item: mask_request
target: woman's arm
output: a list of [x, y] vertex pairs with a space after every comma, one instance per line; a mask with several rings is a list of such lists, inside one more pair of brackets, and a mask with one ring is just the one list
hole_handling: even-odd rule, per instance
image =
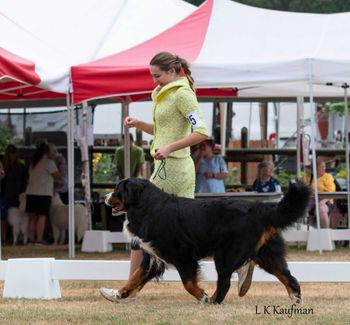
[[129, 128], [134, 127], [143, 131], [149, 134], [153, 135], [154, 133], [154, 124], [138, 120], [131, 117], [126, 117], [124, 121], [124, 126]]
[[199, 143], [207, 139], [208, 138], [207, 136], [197, 132], [193, 132], [193, 133], [177, 141], [167, 145], [160, 148], [156, 148], [156, 152], [154, 158], [155, 159], [163, 160], [167, 158], [169, 154], [173, 152]]

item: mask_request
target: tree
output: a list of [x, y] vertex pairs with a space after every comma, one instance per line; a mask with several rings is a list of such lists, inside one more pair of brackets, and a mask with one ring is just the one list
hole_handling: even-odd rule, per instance
[[[328, 13], [343, 12], [350, 11], [350, 2], [342, 0], [312, 0], [307, 1], [303, 0], [234, 0], [237, 2], [248, 5], [264, 8], [277, 10], [288, 11], [300, 12], [321, 13]], [[187, 0], [187, 2], [191, 3], [198, 6], [204, 2], [204, 0]]]

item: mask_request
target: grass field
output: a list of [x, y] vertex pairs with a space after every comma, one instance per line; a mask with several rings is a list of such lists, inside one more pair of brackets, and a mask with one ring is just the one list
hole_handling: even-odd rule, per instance
[[[48, 300], [2, 299], [0, 306], [0, 324], [104, 324], [137, 325], [173, 325], [212, 324], [216, 325], [227, 324], [276, 324], [282, 322], [286, 324], [349, 324], [350, 306], [350, 283], [333, 283], [329, 284], [311, 283], [301, 283], [304, 303], [293, 307], [282, 284], [278, 283], [253, 283], [252, 288], [244, 298], [237, 297], [237, 284], [232, 282], [232, 287], [226, 299], [222, 305], [200, 305], [185, 291], [180, 283], [162, 282], [158, 283], [152, 282], [145, 287], [135, 302], [114, 304], [107, 301], [100, 297], [97, 289], [102, 286], [118, 287], [122, 282], [108, 281], [60, 281], [62, 298], [58, 300]], [[50, 246], [23, 246], [13, 247], [5, 246], [3, 250], [3, 259], [22, 257], [54, 257], [58, 259], [68, 259], [68, 247]], [[288, 260], [327, 260], [350, 261], [350, 248], [339, 248], [335, 251], [322, 254], [305, 252], [305, 248], [298, 249], [293, 246], [289, 248]], [[128, 259], [129, 253], [120, 247], [110, 253], [90, 254], [82, 253], [77, 248], [76, 259]], [[210, 282], [203, 282], [202, 286], [211, 294], [214, 290], [215, 284]], [[300, 314], [287, 315], [291, 308], [300, 308]], [[0, 282], [1, 290], [4, 285]]]

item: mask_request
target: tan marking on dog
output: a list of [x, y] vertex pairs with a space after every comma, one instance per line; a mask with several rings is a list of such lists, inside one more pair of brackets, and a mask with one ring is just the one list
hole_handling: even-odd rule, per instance
[[191, 281], [189, 281], [184, 284], [184, 288], [193, 296], [198, 300], [201, 301], [205, 292], [204, 291], [204, 290], [199, 287], [198, 286], [197, 284]]
[[289, 286], [289, 282], [287, 277], [281, 273], [279, 272], [274, 274], [282, 283], [286, 288], [289, 295], [291, 295], [293, 292], [292, 288]]
[[269, 226], [267, 227], [266, 227], [264, 232], [260, 238], [260, 239], [257, 245], [256, 250], [257, 251], [271, 238], [275, 235], [276, 235], [277, 231], [276, 228], [272, 227], [273, 226]]
[[140, 267], [135, 270], [135, 271], [131, 276], [125, 285], [120, 289], [118, 289], [118, 291], [122, 297], [124, 293], [127, 293], [129, 296], [131, 292], [136, 291], [142, 290], [141, 289], [144, 285], [144, 280], [148, 274]]
[[210, 298], [210, 303], [214, 303], [216, 301], [217, 293], [217, 289], [216, 289], [212, 296]]

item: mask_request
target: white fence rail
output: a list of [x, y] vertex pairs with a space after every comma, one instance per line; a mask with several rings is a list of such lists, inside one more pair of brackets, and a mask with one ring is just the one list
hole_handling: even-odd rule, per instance
[[[28, 258], [26, 259], [11, 259], [7, 261], [0, 261], [0, 279], [5, 281], [3, 297], [12, 298], [53, 299], [61, 298], [61, 294], [59, 284], [59, 280], [127, 280], [129, 269], [129, 261], [123, 260], [104, 261], [98, 260], [56, 260], [52, 258]], [[289, 262], [288, 264], [292, 274], [301, 282], [350, 282], [350, 262]], [[203, 278], [204, 281], [216, 281], [217, 277], [213, 261], [204, 261], [201, 263]], [[265, 282], [278, 281], [275, 277], [258, 268], [254, 270], [253, 281], [260, 282]], [[181, 281], [176, 270], [171, 269], [166, 271], [163, 278], [164, 281]], [[234, 281], [238, 280], [235, 272], [232, 279]]]

